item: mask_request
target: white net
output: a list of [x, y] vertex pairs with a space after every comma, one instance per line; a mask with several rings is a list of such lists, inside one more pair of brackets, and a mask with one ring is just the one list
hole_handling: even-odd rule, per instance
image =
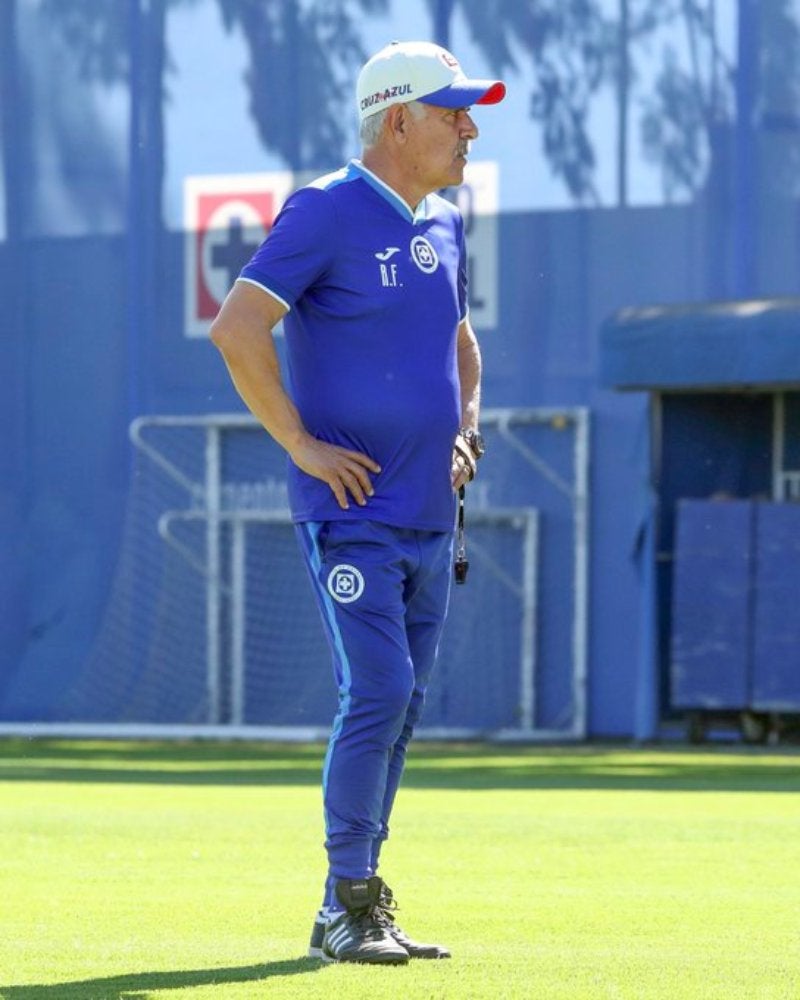
[[[131, 429], [136, 448], [129, 504], [117, 573], [101, 631], [77, 681], [64, 699], [61, 714], [64, 721], [327, 730], [335, 710], [335, 689], [322, 628], [287, 509], [284, 454], [249, 416], [143, 417]], [[576, 735], [581, 713], [579, 624], [580, 601], [580, 516], [585, 516], [576, 448], [582, 423], [572, 415], [506, 411], [503, 419], [484, 418], [487, 456], [467, 498], [467, 544], [470, 569], [466, 586], [455, 586], [437, 668], [427, 699], [423, 727], [438, 735], [552, 732]], [[540, 546], [539, 519], [548, 527]]]

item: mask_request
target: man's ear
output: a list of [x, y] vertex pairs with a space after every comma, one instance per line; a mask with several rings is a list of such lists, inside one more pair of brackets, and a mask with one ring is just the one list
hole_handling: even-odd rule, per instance
[[410, 114], [407, 108], [402, 104], [397, 104], [390, 107], [387, 111], [386, 123], [390, 134], [397, 143], [405, 143], [407, 139]]

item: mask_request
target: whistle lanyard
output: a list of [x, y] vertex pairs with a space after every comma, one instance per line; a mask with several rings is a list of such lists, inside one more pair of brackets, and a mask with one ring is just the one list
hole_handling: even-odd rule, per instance
[[462, 484], [458, 491], [458, 511], [457, 520], [456, 553], [454, 568], [455, 583], [460, 584], [465, 584], [469, 563], [466, 557], [465, 534], [465, 488]]

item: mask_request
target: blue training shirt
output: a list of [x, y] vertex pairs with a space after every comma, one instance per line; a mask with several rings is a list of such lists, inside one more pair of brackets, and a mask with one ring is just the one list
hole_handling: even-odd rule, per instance
[[290, 309], [284, 319], [288, 369], [288, 390], [308, 431], [316, 438], [367, 454], [381, 466], [381, 473], [371, 476], [375, 492], [364, 508], [351, 501], [349, 511], [341, 510], [329, 486], [289, 463], [289, 497], [294, 522], [364, 518], [402, 527], [431, 530], [451, 530], [454, 518], [454, 495], [450, 480], [452, 445], [459, 426], [461, 405], [456, 346], [458, 325], [466, 315], [466, 258], [462, 218], [456, 208], [435, 193], [424, 198], [415, 214], [405, 201], [356, 159], [341, 170], [323, 177], [289, 196], [270, 233], [239, 276], [262, 287]]

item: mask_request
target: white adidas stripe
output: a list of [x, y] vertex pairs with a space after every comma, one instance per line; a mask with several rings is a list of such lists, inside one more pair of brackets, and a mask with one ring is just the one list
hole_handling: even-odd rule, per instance
[[354, 943], [354, 939], [347, 927], [343, 926], [340, 928], [336, 928], [333, 932], [328, 934], [328, 945], [335, 951], [339, 951], [343, 950], [350, 945]]

